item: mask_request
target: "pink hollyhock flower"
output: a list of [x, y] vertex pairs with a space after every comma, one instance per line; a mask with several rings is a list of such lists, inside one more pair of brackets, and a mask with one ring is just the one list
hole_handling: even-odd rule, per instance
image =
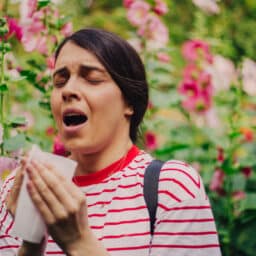
[[163, 0], [155, 0], [156, 5], [155, 6], [153, 10], [154, 10], [154, 12], [161, 16], [162, 15], [166, 14], [168, 12], [168, 8], [166, 4]]
[[63, 36], [66, 37], [70, 35], [71, 35], [71, 34], [73, 30], [73, 26], [71, 22], [69, 22], [65, 24], [61, 29], [61, 31], [60, 31]]
[[132, 25], [137, 26], [141, 26], [144, 22], [145, 24], [145, 20], [150, 10], [150, 5], [147, 3], [143, 1], [134, 1], [130, 6], [128, 11], [127, 14], [127, 18]]
[[19, 41], [21, 41], [23, 35], [23, 31], [21, 26], [18, 23], [16, 19], [7, 17], [7, 22], [9, 30], [7, 35], [6, 37], [8, 38], [12, 36], [12, 35], [16, 35], [15, 36]]
[[37, 0], [24, 0], [20, 1], [20, 8], [19, 12], [20, 12], [21, 21], [22, 23], [26, 22], [26, 20], [32, 17], [37, 8]]
[[64, 146], [64, 145], [61, 140], [59, 135], [57, 135], [54, 139], [53, 149], [53, 153], [61, 156], [67, 156], [68, 153]]
[[234, 201], [239, 201], [245, 199], [246, 195], [244, 191], [236, 191], [232, 193], [232, 197]]
[[156, 135], [152, 132], [149, 131], [145, 133], [145, 147], [149, 150], [155, 150], [157, 148], [157, 144]]
[[197, 97], [199, 95], [200, 91], [200, 89], [198, 83], [194, 80], [190, 80], [188, 79], [184, 81], [183, 82], [179, 88], [179, 92], [183, 95], [185, 95], [191, 97]]
[[194, 62], [200, 58], [204, 58], [202, 59], [205, 60], [210, 63], [212, 63], [213, 58], [210, 52], [209, 45], [205, 42], [201, 40], [192, 40], [185, 42], [182, 46], [182, 53], [185, 59]]
[[199, 92], [198, 95], [194, 96], [192, 96], [185, 98], [182, 102], [182, 107], [188, 111], [194, 111], [200, 113], [205, 113], [211, 106], [211, 101], [208, 95], [201, 92]]
[[169, 35], [168, 30], [167, 28], [157, 16], [153, 14], [150, 14], [146, 16], [146, 20], [145, 21], [140, 27], [138, 30], [138, 35], [143, 37], [149, 41], [148, 43], [151, 43], [151, 48], [156, 49], [162, 48], [166, 46], [169, 40]]
[[252, 175], [252, 168], [250, 167], [243, 167], [241, 170], [241, 171], [247, 179], [248, 178]]
[[124, 7], [126, 8], [130, 8], [130, 7], [134, 2], [136, 0], [124, 0], [123, 3]]
[[245, 59], [242, 66], [242, 81], [243, 89], [248, 95], [252, 96], [256, 96], [256, 62], [250, 59]]
[[51, 70], [53, 70], [55, 65], [55, 60], [54, 56], [50, 56], [52, 57], [47, 57], [46, 61], [47, 67]]
[[190, 80], [197, 81], [199, 77], [201, 71], [196, 65], [190, 64], [188, 65], [184, 68], [183, 74], [184, 80]]
[[222, 187], [224, 182], [225, 174], [221, 169], [216, 169], [213, 175], [212, 179], [210, 183], [210, 187], [209, 185], [210, 190], [218, 192], [221, 191]]
[[165, 63], [169, 63], [170, 61], [170, 56], [167, 54], [162, 52], [161, 54], [161, 52], [157, 54], [157, 57], [159, 61]]
[[216, 2], [218, 1], [214, 0], [192, 0], [195, 5], [199, 7], [199, 8], [207, 13], [212, 14], [218, 14], [220, 11], [219, 7]]

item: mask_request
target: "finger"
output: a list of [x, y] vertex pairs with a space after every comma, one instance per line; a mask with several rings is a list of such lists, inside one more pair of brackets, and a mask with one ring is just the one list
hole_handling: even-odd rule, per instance
[[14, 180], [14, 182], [10, 192], [7, 196], [6, 202], [7, 208], [14, 217], [16, 208], [17, 202], [17, 201], [20, 191], [22, 183], [24, 176], [24, 170], [23, 166], [19, 166], [21, 167], [18, 167]]
[[39, 192], [35, 186], [34, 186], [32, 181], [29, 181], [27, 184], [27, 188], [31, 198], [33, 202], [36, 206], [42, 217], [47, 225], [51, 225], [51, 224], [55, 223], [56, 220], [54, 216], [41, 196]]
[[69, 190], [73, 198], [74, 197], [82, 197], [80, 198], [84, 199], [84, 196], [79, 187], [78, 187], [72, 182], [68, 180], [62, 175], [51, 165], [47, 163], [42, 164], [47, 167], [51, 172], [52, 173], [56, 176], [58, 180], [62, 181], [64, 186]]
[[[56, 170], [53, 166], [46, 164], [42, 164], [41, 167], [46, 166], [49, 168], [43, 168], [43, 171], [39, 174], [41, 174], [41, 176], [49, 186], [54, 192], [56, 196], [66, 208], [70, 213], [71, 213], [77, 210], [81, 205], [85, 203], [85, 198], [83, 194], [80, 189], [71, 182], [69, 181], [58, 172]], [[41, 164], [35, 163], [36, 164], [40, 165]]]
[[[64, 219], [66, 218], [68, 214], [65, 208], [55, 195], [54, 190], [53, 192], [47, 182], [45, 182], [41, 176], [41, 173], [48, 171], [43, 169], [45, 169], [45, 168], [38, 164], [32, 163], [32, 162], [27, 166], [27, 170], [29, 177], [37, 191], [40, 196], [41, 199], [40, 204], [42, 200], [43, 201], [44, 201], [48, 208], [54, 216], [58, 219]], [[59, 187], [59, 184], [56, 184], [54, 188]], [[41, 205], [35, 205], [39, 207]]]

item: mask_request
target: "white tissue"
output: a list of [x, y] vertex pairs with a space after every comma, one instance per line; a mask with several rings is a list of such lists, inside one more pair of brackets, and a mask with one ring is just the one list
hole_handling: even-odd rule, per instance
[[[15, 236], [27, 241], [35, 243], [40, 243], [46, 232], [46, 227], [38, 211], [34, 205], [30, 197], [26, 187], [28, 179], [27, 173], [25, 173], [18, 200], [14, 223], [11, 233]], [[42, 151], [38, 146], [34, 145], [29, 153], [28, 162], [32, 159], [37, 160], [43, 163], [48, 163], [54, 166], [59, 173], [69, 180], [72, 178], [77, 164], [78, 163], [70, 159], [53, 154], [46, 152]]]

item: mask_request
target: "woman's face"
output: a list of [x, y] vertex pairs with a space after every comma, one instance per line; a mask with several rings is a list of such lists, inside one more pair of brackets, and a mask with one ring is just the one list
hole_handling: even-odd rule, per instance
[[61, 137], [66, 148], [72, 152], [79, 152], [87, 154], [95, 153], [108, 146], [113, 145], [122, 139], [129, 138], [129, 120], [128, 116], [132, 115], [133, 111], [125, 102], [119, 88], [104, 67], [92, 53], [78, 46], [70, 41], [65, 44], [61, 50], [56, 62], [53, 78], [54, 87], [51, 97], [51, 108]]

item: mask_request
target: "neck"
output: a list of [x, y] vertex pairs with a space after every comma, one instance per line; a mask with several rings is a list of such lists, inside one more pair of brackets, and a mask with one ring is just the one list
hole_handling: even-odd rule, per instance
[[121, 140], [121, 142], [117, 145], [112, 145], [107, 147], [100, 151], [98, 151], [94, 153], [73, 153], [70, 157], [78, 162], [78, 164], [75, 172], [75, 176], [83, 175], [87, 175], [93, 173], [106, 167], [124, 156], [125, 156], [133, 144], [129, 137], [127, 140]]

